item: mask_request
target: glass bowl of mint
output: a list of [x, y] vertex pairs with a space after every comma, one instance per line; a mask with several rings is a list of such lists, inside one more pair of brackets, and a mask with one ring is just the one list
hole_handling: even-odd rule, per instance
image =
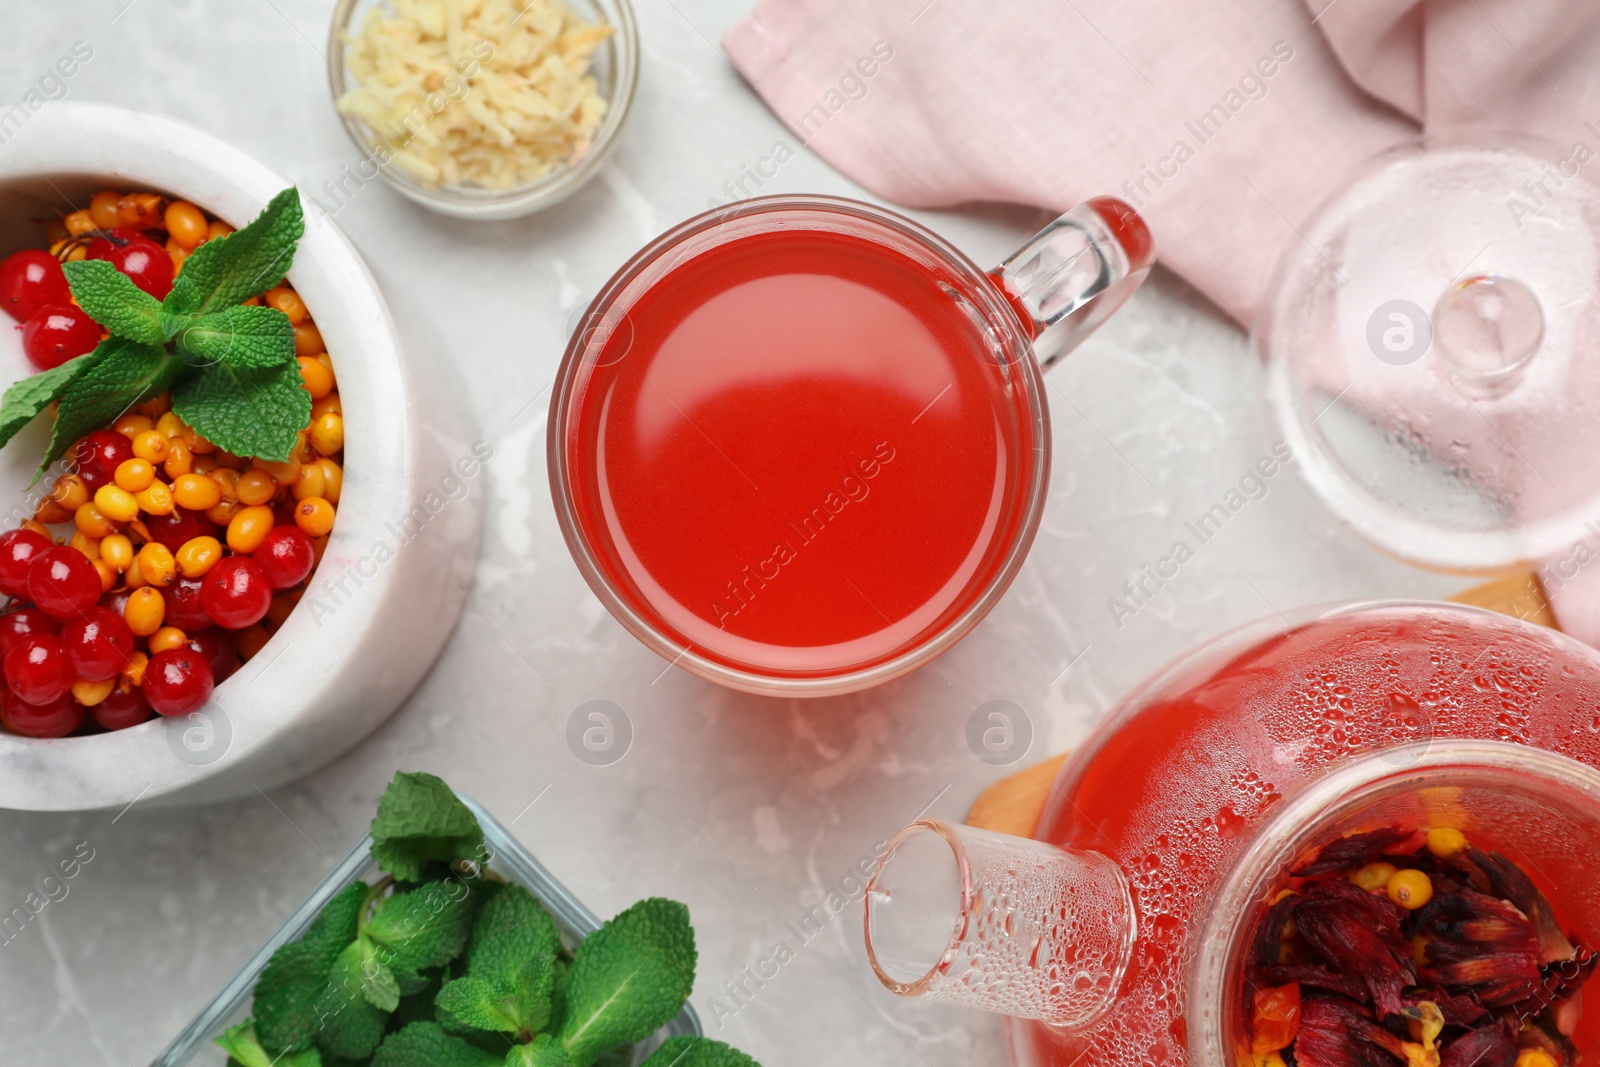
[[397, 773], [380, 801], [371, 831], [169, 1046], [151, 1067], [501, 1067], [759, 1067], [749, 1056], [704, 1036], [688, 1000], [697, 963], [694, 933], [684, 904], [650, 897], [602, 923], [485, 810], [429, 774]]

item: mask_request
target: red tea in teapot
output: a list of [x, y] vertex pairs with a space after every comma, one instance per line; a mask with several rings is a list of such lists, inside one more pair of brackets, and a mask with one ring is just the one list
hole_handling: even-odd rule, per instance
[[651, 282], [576, 372], [566, 440], [579, 522], [609, 580], [643, 617], [704, 656], [783, 677], [833, 672], [887, 661], [951, 622], [992, 582], [1016, 533], [1039, 458], [1028, 404], [957, 277], [939, 265], [859, 234], [818, 226], [746, 234], [700, 251]]

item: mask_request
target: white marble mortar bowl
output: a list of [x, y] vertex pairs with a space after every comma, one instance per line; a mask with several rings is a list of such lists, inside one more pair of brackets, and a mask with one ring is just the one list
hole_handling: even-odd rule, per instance
[[[458, 617], [477, 550], [486, 447], [469, 437], [450, 390], [431, 377], [432, 365], [404, 355], [384, 299], [357, 251], [329, 219], [307, 199], [306, 230], [288, 275], [322, 333], [337, 375], [346, 428], [345, 482], [328, 548], [299, 605], [260, 653], [217, 687], [209, 704], [193, 715], [90, 736], [40, 740], [0, 733], [0, 808], [48, 811], [120, 808], [136, 801], [179, 804], [226, 799], [281, 785], [324, 765], [360, 741], [396, 708], [432, 664]], [[249, 221], [289, 182], [238, 149], [181, 122], [110, 106], [53, 101], [0, 134], [0, 255], [43, 244], [41, 221], [85, 205], [100, 188], [153, 190], [191, 201], [237, 227]], [[46, 412], [0, 452], [0, 528], [26, 519], [48, 480], [26, 489], [49, 434]], [[9, 316], [0, 315], [0, 376], [5, 384], [33, 372]]]

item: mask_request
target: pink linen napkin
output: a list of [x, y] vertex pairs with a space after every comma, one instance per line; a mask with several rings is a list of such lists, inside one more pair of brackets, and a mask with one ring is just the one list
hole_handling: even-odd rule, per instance
[[[1502, 128], [1600, 147], [1600, 5], [1590, 0], [1051, 0], [980, 4], [969, 0], [759, 0], [752, 15], [730, 31], [723, 42], [734, 63], [800, 139], [872, 193], [915, 207], [944, 207], [975, 200], [1019, 202], [1060, 210], [1104, 192], [1122, 196], [1147, 217], [1162, 260], [1247, 327], [1277, 256], [1302, 219], [1362, 161], [1427, 129]], [[1600, 645], [1599, 565], [1547, 586], [1565, 630]]]

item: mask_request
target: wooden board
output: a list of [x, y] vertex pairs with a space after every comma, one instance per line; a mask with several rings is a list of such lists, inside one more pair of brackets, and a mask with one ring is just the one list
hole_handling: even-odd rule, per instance
[[[1051, 787], [1066, 756], [1061, 754], [998, 781], [982, 792], [970, 808], [966, 818], [968, 825], [1018, 836], [1031, 837], [1044, 810]], [[1525, 570], [1474, 587], [1452, 598], [1457, 602], [1485, 608], [1552, 628], [1556, 627], [1555, 620], [1536, 573]]]

